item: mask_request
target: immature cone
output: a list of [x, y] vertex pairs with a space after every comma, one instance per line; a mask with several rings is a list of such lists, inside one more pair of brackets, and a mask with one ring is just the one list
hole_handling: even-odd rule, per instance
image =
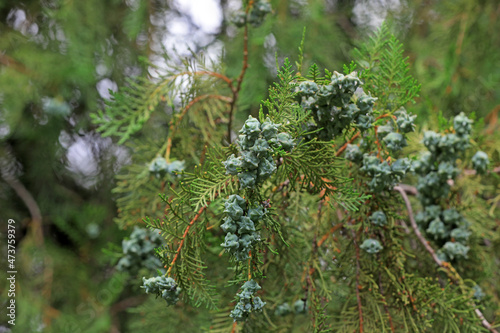
[[230, 316], [236, 321], [242, 321], [248, 317], [250, 313], [256, 311], [260, 312], [266, 303], [262, 301], [259, 297], [253, 295], [262, 288], [253, 280], [248, 280], [250, 281], [245, 282], [241, 288], [242, 291], [238, 294], [239, 301], [231, 312]]
[[360, 247], [362, 249], [371, 254], [374, 254], [380, 252], [383, 248], [379, 241], [375, 239], [366, 239]]

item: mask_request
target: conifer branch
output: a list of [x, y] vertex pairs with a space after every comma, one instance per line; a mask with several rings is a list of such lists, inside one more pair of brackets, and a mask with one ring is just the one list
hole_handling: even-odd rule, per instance
[[347, 147], [349, 143], [350, 144], [356, 139], [360, 136], [361, 133], [359, 131], [349, 140], [336, 152], [335, 156], [337, 157], [341, 155]]
[[415, 186], [413, 186], [405, 184], [399, 184], [398, 187], [402, 189], [406, 193], [415, 196], [419, 193], [418, 192]]
[[[356, 139], [360, 136], [361, 133], [359, 131], [350, 139], [337, 151], [335, 156], [337, 157], [341, 155], [347, 147], [349, 143], [350, 144]], [[375, 121], [383, 118], [391, 116], [392, 117], [394, 117], [389, 114], [385, 114], [378, 116], [375, 120]]]
[[393, 189], [399, 192], [403, 198], [408, 212], [409, 220], [410, 218], [410, 223], [417, 237], [421, 243], [429, 253], [438, 266], [443, 267], [443, 263], [437, 256], [435, 252], [421, 233], [416, 223], [414, 216], [412, 207], [408, 197], [404, 189], [399, 186], [395, 186]]
[[185, 240], [187, 236], [190, 229], [209, 205], [209, 202], [207, 202], [207, 205], [200, 208], [195, 216], [190, 222], [186, 228], [183, 235], [178, 247], [175, 255], [169, 266], [168, 270], [166, 274], [167, 276], [171, 276], [171, 271], [175, 263], [176, 262], [181, 251]]
[[330, 230], [322, 236], [322, 237], [318, 242], [317, 246], [320, 247], [328, 238], [331, 235], [337, 230], [343, 227], [343, 223], [339, 223], [330, 228]]
[[492, 326], [485, 318], [481, 311], [480, 310], [476, 308], [475, 311], [476, 315], [480, 318], [482, 325], [486, 328], [491, 332], [494, 333], [498, 333], [498, 331], [494, 328]]
[[[122, 96], [122, 102], [129, 97], [135, 102], [122, 109], [131, 114], [113, 113], [122, 124], [116, 130], [127, 129], [127, 116], [142, 126], [150, 114], [169, 98], [181, 92], [182, 106], [170, 119], [167, 140], [161, 142], [160, 152], [168, 162], [174, 140], [183, 137], [180, 126], [187, 116], [207, 132], [188, 147], [195, 147], [194, 158], [199, 163], [192, 172], [183, 172], [183, 179], [153, 177], [143, 166], [157, 149], [144, 155], [135, 141], [136, 176], [131, 182], [136, 188], [121, 186], [136, 198], [146, 201], [149, 188], [155, 186], [163, 192], [168, 181], [174, 179], [170, 200], [165, 193], [160, 196], [167, 206], [163, 220], [146, 221], [149, 226], [160, 231], [169, 245], [157, 251], [167, 270], [166, 276], [175, 276], [177, 286], [197, 305], [206, 302], [216, 308], [215, 291], [206, 278], [205, 253], [217, 254], [220, 234], [206, 231], [220, 228], [227, 233], [223, 247], [238, 247], [244, 257], [233, 266], [236, 275], [229, 283], [248, 281], [275, 273], [267, 268], [276, 263], [278, 277], [285, 277], [285, 289], [273, 300], [276, 307], [291, 310], [286, 300], [295, 299], [301, 288], [305, 294], [301, 300], [305, 314], [308, 302], [315, 332], [327, 330], [324, 304], [332, 292], [330, 282], [338, 283], [338, 292], [343, 287], [356, 288], [356, 301], [350, 296], [338, 314], [346, 317], [342, 322], [347, 331], [371, 332], [380, 327], [385, 331], [403, 329], [419, 331], [418, 325], [438, 322], [448, 326], [455, 313], [467, 313], [467, 324], [478, 326], [480, 317], [484, 327], [496, 332], [469, 298], [469, 290], [452, 266], [440, 260], [417, 226], [408, 196], [417, 194], [416, 188], [402, 184], [392, 187], [402, 179], [395, 166], [391, 171], [398, 175], [383, 181], [383, 186], [366, 182], [370, 176], [376, 181], [383, 168], [368, 172], [368, 163], [362, 167], [359, 155], [377, 153], [379, 158], [393, 166], [386, 142], [382, 140], [382, 123], [394, 121], [393, 111], [415, 97], [419, 89], [407, 90], [416, 82], [405, 72], [407, 64], [397, 41], [384, 42], [380, 35], [374, 43], [375, 55], [368, 57], [374, 61], [365, 68], [366, 90], [381, 94], [378, 115], [373, 125], [373, 110], [370, 105], [369, 124], [342, 127], [334, 136], [309, 138], [320, 129], [307, 125], [314, 115], [297, 102], [297, 97], [304, 98], [296, 90], [299, 80], [287, 60], [278, 74], [278, 81], [269, 90], [269, 99], [263, 103], [259, 117], [261, 126], [266, 116], [277, 125], [273, 129], [298, 140], [293, 149], [273, 148], [275, 154], [266, 161], [272, 165], [275, 176], [264, 183], [244, 186], [244, 180], [255, 176], [265, 166], [261, 152], [269, 153], [263, 139], [253, 145], [254, 151], [244, 156], [231, 156], [238, 150], [231, 142], [233, 119], [237, 110], [237, 102], [248, 65], [248, 27], [245, 23], [243, 39], [243, 57], [241, 71], [231, 79], [215, 72], [194, 70], [174, 75], [207, 75], [214, 78], [181, 77], [176, 81], [192, 84], [187, 93], [167, 74], [154, 84], [143, 79], [147, 88], [140, 95], [133, 90], [142, 88], [137, 83]], [[400, 212], [394, 208], [395, 196], [384, 196], [392, 188], [402, 194], [415, 234], [442, 270], [458, 282], [458, 290], [453, 282], [446, 285], [452, 292], [437, 301], [445, 314], [421, 316], [419, 299], [434, 301], [433, 290], [445, 293], [437, 283], [413, 275], [404, 282], [406, 271], [405, 259], [413, 254], [405, 251], [399, 230], [392, 228], [394, 219]], [[270, 201], [283, 216], [270, 209], [263, 219], [248, 222], [260, 236], [250, 241], [251, 247], [244, 246], [248, 236], [240, 224], [235, 230], [232, 214], [238, 216], [258, 207], [271, 208]], [[227, 132], [229, 148], [216, 147], [206, 150], [215, 127], [229, 113]], [[220, 224], [221, 204], [219, 196], [240, 193], [245, 204], [238, 204], [237, 213], [224, 204], [225, 224]], [[311, 87], [328, 87], [333, 73], [322, 76], [317, 65], [310, 69]], [[239, 331], [254, 323], [248, 322], [238, 327], [224, 318], [213, 332]], [[328, 245], [343, 255], [333, 259], [335, 267], [326, 265], [330, 253], [319, 248]], [[293, 258], [287, 267], [280, 266], [279, 259], [267, 258], [272, 252]], [[195, 112], [207, 103], [214, 106], [207, 114], [212, 126], [203, 126], [206, 114]], [[370, 144], [359, 147], [350, 145], [361, 137], [370, 138]], [[384, 223], [371, 221], [376, 209], [384, 215]], [[236, 307], [230, 314], [234, 320], [246, 319], [251, 311], [246, 311], [244, 316], [237, 315]], [[324, 278], [325, 267], [335, 269], [332, 281]], [[288, 279], [300, 277], [301, 268], [304, 269], [300, 285], [292, 286]], [[323, 225], [336, 212], [339, 218], [336, 224]], [[249, 0], [245, 9], [246, 20], [255, 2]], [[355, 213], [345, 220], [340, 206]], [[226, 97], [212, 90], [215, 83], [219, 89], [223, 85]], [[305, 253], [310, 257], [301, 263], [295, 260]], [[268, 326], [275, 327], [268, 314], [264, 311]], [[356, 266], [342, 264], [343, 259], [354, 261]], [[402, 159], [403, 169], [409, 168], [408, 159]], [[140, 185], [143, 191], [140, 196], [133, 191]], [[263, 319], [255, 319], [257, 328], [264, 323]], [[376, 262], [372, 255], [383, 249]], [[257, 132], [257, 127], [248, 126], [245, 130]], [[367, 245], [371, 243], [380, 246], [371, 250]], [[312, 211], [320, 198], [317, 214]], [[339, 277], [351, 276], [343, 283]], [[458, 322], [452, 321], [452, 328], [458, 327]], [[402, 312], [394, 305], [403, 304]], [[345, 226], [338, 238], [336, 232]], [[374, 69], [380, 65], [381, 74]], [[324, 203], [331, 205], [323, 211]], [[244, 175], [242, 169], [252, 171]], [[374, 277], [378, 271], [378, 285]], [[287, 252], [288, 240], [292, 245]], [[191, 68], [186, 60], [186, 70]]]
[[206, 94], [204, 95], [200, 95], [193, 99], [186, 105], [182, 111], [178, 116], [174, 125], [174, 119], [171, 120], [169, 125], [170, 131], [168, 136], [165, 157], [166, 161], [169, 162], [170, 155], [172, 143], [172, 140], [175, 135], [179, 125], [184, 117], [192, 106], [202, 100], [207, 99], [216, 99], [224, 101], [227, 103], [232, 103], [232, 99], [229, 97], [221, 95]]
[[190, 75], [194, 76], [199, 75], [206, 75], [215, 77], [222, 80], [227, 83], [229, 88], [232, 89], [233, 85], [233, 83], [231, 79], [224, 75], [217, 72], [216, 72], [204, 70], [200, 71], [193, 71], [195, 72], [186, 71], [173, 75], [172, 78], [176, 78], [185, 75]]
[[[408, 213], [411, 225], [417, 237], [432, 257], [433, 259], [440, 268], [444, 268], [448, 272], [454, 271], [450, 264], [439, 259], [434, 251], [420, 232], [417, 225], [413, 215], [412, 207], [408, 197], [404, 189], [398, 186], [395, 186], [394, 189], [400, 193], [405, 203]], [[499, 333], [492, 326], [485, 318], [481, 311], [477, 308], [475, 308], [475, 312], [481, 321], [482, 325], [486, 328], [493, 333]], [[455, 272], [455, 274], [459, 274]], [[452, 277], [451, 275], [448, 276]], [[460, 276], [457, 277], [460, 278]]]
[[362, 70], [360, 75], [365, 83], [364, 90], [370, 92], [379, 98], [377, 104], [380, 108], [391, 112], [410, 102], [414, 102], [414, 98], [419, 96], [420, 86], [414, 78], [409, 73], [408, 57], [404, 57], [402, 44], [392, 35], [388, 26], [384, 23], [375, 34], [359, 49], [355, 49], [354, 53], [358, 64]]
[[18, 196], [23, 202], [28, 209], [30, 213], [31, 217], [31, 226], [35, 240], [38, 246], [43, 245], [44, 241], [43, 231], [42, 224], [42, 215], [39, 207], [36, 201], [32, 195], [21, 182], [17, 179], [2, 175], [2, 177], [7, 184], [15, 191]]
[[317, 216], [316, 220], [317, 222], [314, 234], [312, 241], [312, 246], [311, 244], [312, 249], [309, 264], [309, 268], [308, 272], [307, 279], [308, 284], [310, 284], [310, 277], [314, 274], [315, 268], [313, 265], [314, 260], [316, 259], [318, 250], [320, 246], [318, 240], [317, 242], [318, 232], [318, 227], [321, 222], [322, 209], [325, 199], [321, 199], [318, 205]]
[[[232, 141], [231, 138], [232, 125], [233, 115], [234, 111], [241, 87], [243, 80], [245, 74], [248, 67], [248, 23], [245, 23], [244, 29], [243, 44], [243, 62], [241, 71], [236, 81], [236, 88], [231, 84], [231, 88], [233, 95], [232, 101], [230, 105], [229, 115], [228, 130], [227, 136], [228, 138], [228, 142], [230, 145]], [[249, 11], [253, 4], [253, 0], [250, 0], [246, 8], [245, 13], [248, 16]]]
[[394, 323], [393, 325], [392, 317], [389, 311], [386, 301], [385, 297], [382, 283], [381, 272], [379, 272], [379, 277], [378, 275], [379, 281], [378, 286], [379, 284], [380, 295], [382, 296], [383, 300], [384, 311], [385, 311], [388, 317], [389, 323], [391, 330], [391, 332], [395, 333]]
[[391, 115], [392, 114], [386, 113], [384, 114], [383, 114], [375, 118], [375, 122], [376, 121], [380, 119], [382, 119], [388, 117], [395, 117]]
[[249, 282], [252, 278], [251, 269], [251, 264], [252, 256], [251, 251], [249, 251], [248, 266], [248, 280]]
[[384, 159], [383, 158], [381, 152], [382, 154], [382, 148], [378, 135], [378, 126], [376, 126], [374, 127], [375, 131], [375, 143], [377, 147], [377, 158], [379, 158], [382, 163]]
[[119, 137], [118, 143], [122, 144], [134, 134], [141, 129], [143, 125], [150, 117], [160, 102], [168, 102], [172, 103], [173, 97], [181, 85], [179, 84], [175, 86], [175, 80], [184, 76], [201, 76], [205, 75], [217, 78], [227, 83], [230, 89], [233, 90], [233, 82], [226, 76], [209, 70], [191, 71], [188, 70], [176, 73], [169, 73], [169, 75], [161, 77], [159, 83], [154, 82], [146, 78], [140, 77], [134, 80], [128, 79], [129, 87], [124, 87], [121, 92], [112, 94], [112, 100], [108, 104], [105, 111], [99, 111], [91, 116], [94, 122], [98, 126], [97, 130], [101, 132], [103, 136], [115, 136]]

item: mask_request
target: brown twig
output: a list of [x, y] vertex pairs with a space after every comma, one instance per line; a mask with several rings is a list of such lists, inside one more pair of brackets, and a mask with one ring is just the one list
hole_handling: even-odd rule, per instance
[[494, 133], [495, 129], [499, 126], [497, 126], [498, 120], [498, 115], [500, 111], [500, 105], [496, 105], [488, 114], [485, 118], [485, 123], [489, 125], [487, 127], [485, 130], [486, 133], [490, 135]]
[[418, 194], [416, 187], [410, 185], [404, 184], [399, 184], [398, 187], [404, 190], [405, 193], [408, 194], [415, 196]]
[[375, 118], [375, 121], [377, 121], [377, 120], [391, 116], [393, 115], [387, 113], [385, 114], [383, 114]]
[[[404, 189], [399, 186], [395, 186], [394, 189], [400, 193], [405, 203], [408, 213], [411, 225], [417, 237], [422, 244], [429, 253], [435, 262], [438, 266], [445, 269], [450, 272], [449, 276], [453, 278], [453, 272], [456, 276], [457, 274], [456, 272], [450, 264], [439, 259], [433, 249], [428, 243], [419, 230], [414, 218], [413, 213], [412, 207], [408, 197]], [[483, 326], [493, 333], [498, 333], [484, 317], [484, 316], [480, 310], [476, 308], [475, 311], [476, 314], [480, 319]], [[457, 279], [455, 278], [455, 282], [460, 282]]]
[[360, 132], [358, 132], [347, 142], [336, 152], [335, 156], [337, 157], [346, 149], [348, 144], [352, 143], [354, 140], [360, 136]]
[[376, 126], [374, 127], [375, 135], [375, 143], [377, 146], [377, 158], [379, 158], [382, 162], [383, 160], [383, 159], [381, 155], [382, 149], [382, 147], [379, 140], [378, 135], [378, 126]]
[[31, 221], [30, 225], [32, 229], [35, 240], [38, 246], [42, 246], [44, 242], [43, 232], [42, 225], [42, 215], [39, 207], [37, 203], [31, 194], [21, 182], [15, 178], [12, 178], [7, 176], [3, 176], [3, 178], [8, 185], [15, 191], [18, 196], [23, 202], [28, 209], [30, 213], [31, 217]]
[[[244, 28], [243, 45], [243, 62], [241, 71], [236, 81], [236, 87], [233, 85], [231, 85], [231, 88], [233, 95], [232, 101], [230, 105], [228, 127], [228, 132], [227, 134], [229, 145], [232, 141], [231, 136], [233, 115], [234, 111], [241, 87], [243, 80], [245, 74], [248, 67], [248, 23], [246, 23]], [[245, 13], [248, 16], [249, 11], [253, 4], [253, 0], [250, 0], [246, 8]]]
[[169, 266], [168, 270], [166, 274], [167, 276], [171, 276], [171, 271], [178, 257], [183, 246], [185, 240], [190, 229], [208, 206], [210, 202], [209, 203], [208, 201], [206, 206], [201, 207], [195, 216], [190, 222], [186, 228], [182, 237], [175, 255]]
[[[272, 192], [277, 192], [281, 191], [284, 187], [289, 185], [290, 184], [290, 180], [288, 179], [283, 182], [277, 186], [275, 186], [272, 190]], [[327, 184], [325, 189], [324, 187], [320, 192], [320, 197], [321, 195], [322, 199], [325, 194], [326, 188], [327, 188], [331, 190], [337, 190], [337, 187], [332, 186], [328, 184]], [[296, 177], [297, 182], [298, 180], [302, 181], [305, 179], [305, 175], [301, 175]], [[332, 181], [324, 177], [320, 177], [324, 182], [329, 183], [333, 182]], [[313, 189], [314, 185], [313, 182], [309, 182], [309, 187]], [[328, 201], [327, 197], [325, 199]]]
[[112, 305], [110, 309], [110, 313], [112, 324], [110, 329], [110, 333], [119, 333], [120, 331], [119, 326], [120, 328], [120, 320], [117, 313], [124, 311], [129, 308], [137, 306], [143, 303], [147, 298], [145, 294], [140, 296], [130, 297], [122, 300]]
[[[31, 220], [29, 226], [31, 229], [35, 243], [40, 251], [44, 244], [44, 240], [41, 211], [37, 203], [32, 195], [18, 179], [4, 175], [2, 177], [8, 185], [12, 188], [27, 207], [31, 216]], [[43, 279], [44, 283], [42, 291], [42, 294], [45, 299], [50, 299], [51, 295], [53, 278], [53, 267], [52, 260], [48, 255], [43, 257], [44, 264]], [[54, 316], [54, 309], [47, 305], [44, 309], [45, 316], [44, 321], [46, 325], [50, 325], [51, 321]]]
[[485, 318], [481, 311], [480, 310], [476, 308], [475, 311], [476, 315], [480, 318], [482, 325], [486, 328], [491, 332], [494, 333], [498, 333], [498, 331], [494, 328], [491, 325]]
[[139, 295], [141, 296], [136, 296], [127, 298], [120, 301], [112, 305], [110, 309], [110, 312], [112, 316], [129, 308], [137, 306], [141, 304], [147, 299], [147, 295]]
[[28, 75], [32, 75], [32, 72], [28, 69], [27, 69], [25, 65], [14, 59], [4, 54], [0, 54], [0, 64], [5, 65], [3, 66], [9, 67], [23, 74]]
[[248, 280], [249, 282], [252, 278], [251, 271], [251, 257], [252, 259], [251, 251], [249, 251], [248, 267]]
[[399, 192], [403, 198], [407, 209], [410, 221], [411, 226], [420, 242], [424, 246], [438, 266], [443, 267], [443, 263], [437, 256], [435, 252], [421, 233], [418, 227], [414, 218], [413, 210], [410, 201], [403, 188], [399, 186], [395, 186], [393, 189]]
[[207, 147], [208, 149], [208, 144], [206, 143], [203, 148], [201, 154], [200, 160], [199, 162], [201, 166], [203, 164], [206, 157]]
[[318, 241], [317, 246], [320, 247], [328, 238], [331, 235], [338, 229], [342, 227], [343, 227], [343, 223], [339, 223], [330, 228], [330, 230], [322, 236], [322, 238]]

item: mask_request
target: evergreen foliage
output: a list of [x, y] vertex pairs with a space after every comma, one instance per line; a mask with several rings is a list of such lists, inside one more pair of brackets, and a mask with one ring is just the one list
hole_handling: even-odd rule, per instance
[[421, 87], [413, 77], [409, 73], [408, 58], [403, 56], [403, 46], [390, 31], [389, 27], [384, 23], [375, 34], [359, 49], [354, 52], [354, 56], [357, 60], [358, 65], [363, 69], [361, 78], [365, 81], [365, 89], [370, 92], [379, 99], [379, 107], [392, 112], [405, 105], [409, 102], [413, 102], [418, 95]]
[[[231, 272], [224, 283], [228, 285], [242, 285], [228, 319], [216, 315], [210, 332], [234, 331], [241, 324], [244, 331], [278, 330], [292, 323], [290, 301], [296, 315], [310, 314], [312, 321], [308, 329], [315, 332], [390, 331], [419, 332], [431, 327], [463, 327], [468, 331], [483, 331], [486, 327], [477, 315], [477, 307], [470, 295], [472, 291], [452, 265], [460, 265], [458, 259], [467, 260], [468, 247], [464, 245], [471, 233], [454, 207], [448, 183], [459, 175], [456, 160], [470, 145], [471, 120], [463, 115], [455, 116], [453, 132], [442, 136], [434, 132], [426, 132], [423, 141], [430, 153], [419, 160], [399, 157], [415, 127], [415, 117], [403, 108], [417, 96], [420, 87], [409, 73], [409, 67], [400, 44], [384, 24], [373, 37], [356, 53], [361, 70], [359, 79], [354, 65], [345, 66], [346, 75], [325, 70], [324, 77], [316, 64], [311, 67], [306, 78], [294, 73], [287, 58], [259, 111], [259, 120], [250, 116], [242, 126], [236, 145], [223, 146], [214, 139], [201, 152], [204, 156], [192, 164], [180, 150], [176, 158], [189, 161], [179, 180], [168, 176], [168, 158], [178, 150], [167, 150], [167, 158], [158, 157], [149, 164], [149, 170], [169, 185], [160, 196], [165, 206], [163, 218], [145, 219], [147, 226], [165, 236], [167, 246], [156, 251], [168, 271], [163, 276], [144, 279], [145, 288], [162, 295], [173, 290], [176, 297], [163, 296], [169, 304], [176, 303], [179, 289], [184, 303], [203, 304], [227, 314], [226, 306], [230, 305], [220, 283], [211, 284], [207, 268], [216, 263], [210, 257], [222, 248], [231, 256], [226, 266]], [[133, 115], [155, 110], [160, 95], [172, 93], [164, 91], [158, 96], [127, 91], [116, 96], [107, 112], [111, 114], [133, 104]], [[428, 245], [425, 236], [443, 246], [437, 253], [430, 247], [425, 247], [442, 271], [430, 269], [417, 271], [411, 265], [420, 246], [408, 240], [411, 232], [405, 222], [408, 217], [420, 241]], [[425, 209], [417, 218], [424, 234], [419, 230], [406, 194], [399, 184], [414, 170], [420, 175], [417, 187], [413, 188]], [[123, 142], [129, 138], [111, 117], [107, 121], [110, 127], [100, 127], [106, 136], [114, 132]], [[190, 88], [192, 102], [205, 104], [198, 96], [215, 96], [208, 92]], [[155, 288], [157, 279], [167, 279], [172, 286], [164, 289]], [[151, 91], [159, 91], [167, 86], [162, 81], [149, 83]], [[181, 105], [178, 112], [173, 104], [172, 119], [177, 112], [183, 115], [193, 111]], [[192, 77], [205, 75], [207, 71], [198, 72], [186, 70], [180, 74]], [[473, 160], [478, 169], [487, 164], [481, 154]], [[284, 289], [273, 287], [278, 281], [285, 281]], [[447, 198], [443, 211], [439, 205], [441, 198]], [[169, 133], [166, 140], [169, 145], [173, 136]], [[431, 278], [436, 275], [445, 280], [437, 281]], [[407, 206], [402, 205], [400, 191]], [[227, 76], [210, 74], [214, 78]], [[164, 145], [157, 155], [163, 154]]]

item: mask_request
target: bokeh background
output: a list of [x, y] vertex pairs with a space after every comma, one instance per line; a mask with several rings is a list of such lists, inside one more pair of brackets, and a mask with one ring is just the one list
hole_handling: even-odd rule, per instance
[[[176, 62], [202, 52], [208, 60], [223, 65], [229, 77], [238, 76], [242, 59], [242, 32], [228, 20], [243, 5], [237, 0], [93, 0], [77, 1], [55, 0], [0, 0], [0, 210], [1, 280], [6, 270], [6, 219], [15, 219], [17, 226], [17, 321], [11, 332], [151, 332], [145, 295], [130, 283], [130, 276], [115, 269], [123, 237], [130, 235], [131, 229], [120, 229], [116, 223], [115, 178], [130, 161], [130, 151], [110, 138], [102, 138], [89, 116], [105, 106], [111, 92], [120, 89], [127, 78], [148, 75], [154, 80], [156, 73], [147, 63], [165, 67], [164, 53]], [[250, 64], [239, 102], [236, 117], [241, 122], [251, 113], [255, 115], [276, 75], [276, 60], [281, 63], [286, 56], [297, 61], [298, 48], [305, 26], [304, 67], [316, 62], [320, 68], [341, 71], [342, 65], [351, 62], [351, 51], [386, 19], [403, 44], [411, 66], [411, 74], [422, 84], [421, 97], [409, 110], [419, 116], [418, 121], [424, 127], [435, 121], [438, 111], [449, 117], [463, 111], [484, 120], [484, 135], [498, 136], [497, 118], [500, 107], [500, 5], [497, 0], [336, 0], [272, 0], [273, 12], [260, 27], [250, 30], [249, 41]], [[3, 282], [0, 286], [0, 332], [9, 332], [5, 310], [6, 290]], [[168, 326], [153, 328], [157, 332], [172, 332]], [[178, 322], [189, 322], [189, 310], [183, 318], [173, 318]], [[499, 161], [498, 150], [493, 150], [492, 162]], [[198, 322], [208, 321], [208, 315], [195, 317]], [[154, 130], [155, 123], [148, 123], [149, 130]]]

